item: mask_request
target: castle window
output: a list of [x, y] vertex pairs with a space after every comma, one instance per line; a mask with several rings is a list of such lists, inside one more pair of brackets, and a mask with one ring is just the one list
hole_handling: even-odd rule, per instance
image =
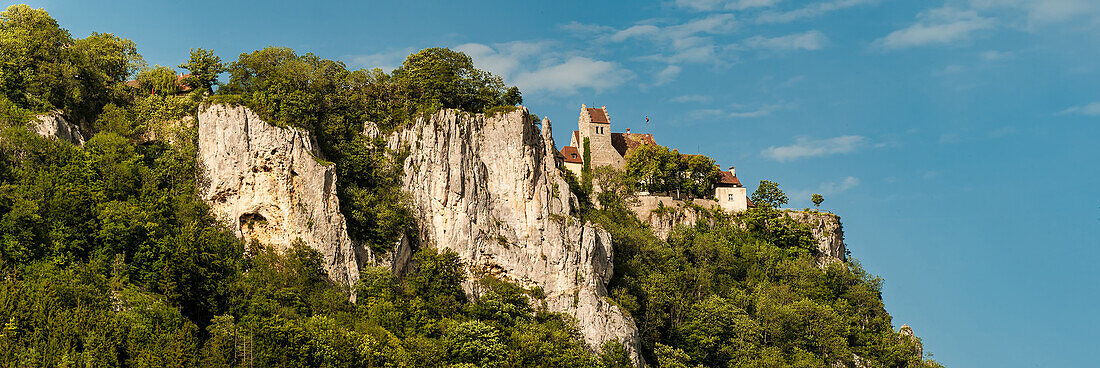
[[729, 195], [728, 193], [728, 201], [734, 201], [734, 194], [730, 193]]

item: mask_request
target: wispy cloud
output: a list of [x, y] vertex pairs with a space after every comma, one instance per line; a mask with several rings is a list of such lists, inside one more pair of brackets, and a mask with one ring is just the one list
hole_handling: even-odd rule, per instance
[[705, 95], [683, 95], [671, 99], [672, 102], [685, 103], [705, 103], [711, 101], [712, 97]]
[[861, 182], [859, 178], [852, 176], [848, 176], [836, 181], [822, 182], [817, 188], [797, 190], [791, 192], [793, 200], [809, 202], [810, 196], [815, 193], [825, 195], [827, 200], [829, 195], [837, 195], [846, 192], [859, 186]]
[[723, 13], [708, 15], [683, 22], [670, 24], [666, 22], [654, 20], [642, 21], [623, 29], [603, 26], [574, 23], [568, 24], [562, 27], [582, 37], [595, 38], [598, 42], [611, 43], [620, 43], [633, 40], [648, 42], [654, 45], [656, 51], [639, 59], [663, 62], [669, 64], [694, 63], [722, 63], [717, 45], [712, 36], [729, 34], [735, 31], [738, 24], [733, 14]]
[[783, 12], [766, 12], [757, 17], [756, 23], [788, 23], [799, 20], [821, 16], [828, 13], [857, 6], [877, 3], [877, 0], [834, 0], [820, 2], [808, 5], [801, 8]]
[[989, 61], [997, 61], [1011, 58], [1016, 55], [1012, 52], [992, 50], [988, 50], [980, 53], [980, 57], [984, 60]]
[[1059, 112], [1058, 115], [1073, 115], [1096, 116], [1100, 116], [1100, 101], [1096, 102], [1092, 102], [1084, 105], [1074, 106], [1065, 109]]
[[562, 62], [546, 65], [534, 70], [518, 73], [514, 78], [515, 84], [519, 86], [525, 91], [533, 93], [544, 92], [569, 95], [576, 94], [579, 89], [588, 88], [598, 91], [610, 89], [618, 86], [635, 77], [634, 73], [622, 67], [619, 63], [607, 61], [596, 60], [586, 57], [574, 56]]
[[963, 10], [951, 7], [944, 7], [926, 11], [917, 15], [918, 21], [909, 27], [892, 32], [886, 36], [875, 41], [876, 46], [886, 49], [899, 49], [919, 46], [951, 44], [970, 40], [977, 31], [993, 28], [995, 23], [993, 19], [980, 16], [975, 10]]
[[606, 90], [617, 87], [634, 78], [635, 74], [616, 62], [600, 60], [579, 56], [572, 56], [567, 53], [554, 50], [555, 43], [550, 42], [516, 41], [489, 45], [472, 43], [456, 46], [455, 49], [470, 55], [476, 66], [500, 76], [508, 83], [518, 85], [525, 93], [545, 93], [565, 95], [577, 94], [580, 89]]
[[784, 146], [773, 146], [766, 149], [761, 152], [762, 156], [776, 161], [785, 162], [805, 158], [850, 153], [862, 148], [868, 146], [868, 138], [856, 135], [845, 135], [836, 137], [823, 139], [813, 139], [808, 137], [802, 136], [795, 138], [795, 143]]
[[676, 0], [674, 4], [679, 7], [697, 11], [732, 10], [742, 10], [754, 8], [759, 8], [770, 7], [780, 2], [780, 0]]
[[455, 46], [454, 49], [465, 53], [471, 57], [477, 67], [491, 72], [505, 79], [511, 78], [525, 62], [542, 53], [550, 46], [550, 42], [538, 42], [514, 41], [512, 42], [489, 45], [474, 43], [469, 43]]
[[1058, 22], [1062, 22], [1076, 18], [1085, 18], [1094, 21], [1100, 16], [1100, 2], [1093, 0], [971, 0], [971, 6], [981, 10], [1000, 10], [1005, 9], [1023, 12], [1026, 19], [1026, 28], [1032, 28]]
[[660, 86], [668, 83], [674, 80], [679, 75], [682, 70], [681, 66], [673, 65], [669, 65], [663, 69], [655, 75], [655, 85]]
[[[740, 119], [747, 118], [757, 118], [767, 116], [777, 111], [790, 107], [790, 104], [773, 104], [754, 107], [749, 107], [739, 104], [733, 104], [730, 109], [720, 108], [711, 108], [690, 110], [687, 116], [693, 120], [707, 119], [730, 118]], [[706, 100], [709, 101], [709, 97], [693, 96], [682, 96], [673, 100], [677, 102], [700, 101]]]
[[764, 49], [776, 51], [815, 50], [820, 50], [828, 43], [828, 39], [822, 32], [815, 30], [776, 37], [755, 36], [747, 39], [742, 43], [745, 47], [755, 49]]
[[727, 116], [734, 118], [756, 118], [769, 115], [783, 108], [786, 105], [778, 104], [772, 104], [753, 109], [747, 110], [734, 111], [727, 114]]
[[852, 176], [848, 176], [838, 182], [830, 182], [822, 183], [819, 189], [818, 193], [823, 194], [838, 194], [849, 190], [856, 187], [860, 184], [860, 180], [857, 178]]

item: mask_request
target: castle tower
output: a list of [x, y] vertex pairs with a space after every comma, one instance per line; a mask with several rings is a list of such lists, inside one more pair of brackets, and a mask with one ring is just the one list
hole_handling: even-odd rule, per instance
[[618, 168], [623, 167], [625, 163], [622, 157], [612, 144], [612, 138], [610, 128], [610, 118], [605, 106], [598, 108], [589, 108], [582, 104], [578, 121], [579, 140], [575, 146], [582, 154], [584, 148], [583, 144], [586, 137], [589, 141], [591, 160], [591, 167], [605, 166], [609, 165]]

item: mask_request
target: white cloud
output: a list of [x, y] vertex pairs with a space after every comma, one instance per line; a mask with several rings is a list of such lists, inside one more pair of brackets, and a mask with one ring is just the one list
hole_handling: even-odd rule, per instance
[[[719, 108], [701, 109], [692, 110], [688, 113], [688, 117], [693, 120], [704, 119], [727, 118], [756, 118], [766, 116], [790, 106], [786, 104], [775, 104], [762, 106], [754, 109], [747, 109], [742, 105], [736, 104], [731, 107], [736, 111], [731, 111]], [[682, 96], [673, 99], [674, 102], [698, 102], [709, 101], [710, 97], [694, 95]]]
[[655, 85], [661, 85], [666, 84], [674, 80], [679, 75], [682, 70], [682, 68], [676, 65], [668, 65], [668, 66], [656, 74]]
[[685, 103], [705, 103], [711, 101], [712, 98], [710, 96], [702, 95], [683, 95], [671, 99], [672, 102]]
[[721, 109], [695, 109], [697, 110], [692, 110], [687, 113], [687, 117], [691, 120], [711, 119], [725, 115], [725, 111]]
[[492, 46], [475, 43], [468, 43], [454, 47], [455, 50], [463, 52], [470, 56], [478, 68], [489, 71], [505, 79], [511, 78], [525, 61], [543, 52], [549, 44], [545, 42], [536, 42], [515, 41], [506, 43], [496, 44]]
[[866, 137], [853, 135], [845, 135], [831, 138], [816, 140], [804, 136], [795, 138], [795, 143], [790, 145], [776, 147], [772, 146], [762, 151], [762, 155], [767, 158], [782, 162], [790, 161], [803, 158], [824, 156], [837, 154], [850, 153], [867, 145], [867, 141]]
[[[490, 45], [469, 43], [453, 47], [471, 56], [476, 66], [502, 77], [507, 84], [517, 85], [526, 93], [575, 94], [580, 89], [589, 88], [597, 90], [604, 90], [616, 87], [635, 77], [634, 73], [622, 67], [619, 63], [572, 55], [568, 52], [556, 51], [554, 42], [540, 42], [515, 41]], [[666, 75], [669, 79], [675, 75]]]
[[737, 118], [754, 118], [766, 116], [782, 108], [783, 105], [776, 104], [774, 105], [770, 105], [764, 106], [753, 110], [743, 111], [739, 111], [731, 112], [727, 115], [730, 117]]
[[1028, 25], [1032, 27], [1042, 25], [1065, 21], [1073, 18], [1084, 17], [1095, 19], [1100, 13], [1100, 2], [1093, 0], [972, 0], [971, 4], [975, 9], [990, 10], [1005, 9], [1021, 11], [1025, 13]]
[[527, 92], [546, 92], [562, 94], [576, 94], [578, 89], [589, 88], [599, 91], [614, 88], [635, 77], [634, 73], [624, 69], [619, 63], [591, 59], [586, 57], [575, 56], [559, 63], [546, 65], [534, 70], [518, 73], [514, 78], [515, 83], [523, 90]]
[[781, 0], [676, 0], [675, 4], [680, 7], [698, 11], [731, 10], [743, 10], [755, 8], [772, 7]]
[[559, 27], [566, 31], [577, 34], [584, 35], [599, 33], [603, 33], [616, 30], [613, 27], [601, 25], [580, 23], [575, 21], [569, 23]]
[[980, 56], [983, 59], [987, 61], [996, 61], [1011, 58], [1015, 55], [1013, 52], [1009, 52], [992, 50], [988, 50], [981, 53]]
[[1073, 106], [1059, 112], [1058, 115], [1073, 115], [1096, 116], [1100, 116], [1100, 102], [1093, 102], [1083, 105]]
[[803, 19], [821, 16], [834, 11], [841, 10], [861, 5], [874, 4], [878, 0], [834, 0], [811, 4], [801, 8], [784, 12], [767, 12], [760, 15], [756, 20], [757, 23], [787, 23]]
[[742, 43], [746, 47], [756, 49], [765, 49], [779, 51], [806, 50], [820, 50], [827, 44], [828, 39], [822, 32], [815, 30], [771, 38], [760, 36], [755, 36], [747, 39]]
[[399, 67], [406, 58], [415, 51], [414, 48], [408, 48], [372, 54], [348, 55], [341, 58], [345, 60], [350, 67], [357, 68], [380, 68], [387, 72]]
[[819, 188], [819, 194], [836, 194], [844, 192], [856, 187], [860, 184], [860, 180], [857, 177], [849, 176], [838, 182], [829, 182], [823, 183]]
[[[846, 192], [858, 186], [862, 182], [859, 178], [852, 176], [847, 176], [838, 181], [826, 182], [821, 183], [816, 189], [808, 189], [791, 191], [792, 199], [798, 201], [808, 201], [811, 195], [815, 193], [825, 196], [836, 195]], [[891, 182], [897, 178], [887, 178], [886, 182]]]
[[951, 44], [969, 40], [978, 31], [994, 27], [994, 19], [983, 17], [973, 10], [965, 10], [949, 7], [944, 7], [923, 12], [918, 15], [918, 21], [909, 27], [895, 31], [875, 41], [875, 45], [887, 49], [895, 49], [938, 44]]
[[655, 45], [658, 52], [639, 59], [657, 61], [670, 64], [687, 63], [717, 63], [722, 61], [717, 52], [717, 45], [711, 36], [729, 34], [736, 30], [738, 24], [733, 14], [713, 14], [680, 23], [665, 25], [653, 20], [642, 21], [624, 29], [603, 26], [572, 23], [562, 27], [585, 37], [594, 37], [598, 42], [619, 43], [631, 40], [639, 40], [649, 42]]

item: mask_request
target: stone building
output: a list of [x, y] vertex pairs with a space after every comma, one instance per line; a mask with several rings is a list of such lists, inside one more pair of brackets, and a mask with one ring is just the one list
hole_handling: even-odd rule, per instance
[[[625, 158], [632, 149], [644, 145], [656, 145], [652, 134], [631, 133], [628, 127], [624, 133], [611, 133], [611, 119], [606, 107], [590, 108], [582, 103], [578, 120], [578, 129], [572, 132], [569, 146], [565, 146], [559, 151], [565, 168], [573, 173], [578, 179], [582, 177], [582, 168], [584, 164], [584, 141], [588, 139], [591, 167], [609, 166], [622, 170], [626, 162]], [[721, 171], [719, 179], [715, 186], [715, 201], [724, 210], [730, 212], [740, 212], [754, 205], [747, 199], [747, 190], [739, 181], [732, 166], [729, 171]]]
[[730, 166], [728, 171], [719, 171], [719, 181], [715, 185], [715, 199], [723, 210], [730, 212], [738, 212], [746, 210], [750, 205], [747, 195], [747, 189], [741, 183], [737, 177], [734, 166]]
[[625, 164], [625, 157], [630, 150], [641, 145], [656, 145], [652, 134], [643, 134], [631, 133], [627, 128], [625, 133], [612, 133], [610, 116], [605, 106], [598, 108], [590, 108], [582, 104], [578, 120], [578, 130], [573, 130], [570, 141], [570, 146], [563, 147], [560, 152], [563, 157], [565, 167], [571, 171], [579, 178], [583, 166], [584, 140], [588, 139], [591, 161], [591, 167], [610, 166], [621, 170]]

